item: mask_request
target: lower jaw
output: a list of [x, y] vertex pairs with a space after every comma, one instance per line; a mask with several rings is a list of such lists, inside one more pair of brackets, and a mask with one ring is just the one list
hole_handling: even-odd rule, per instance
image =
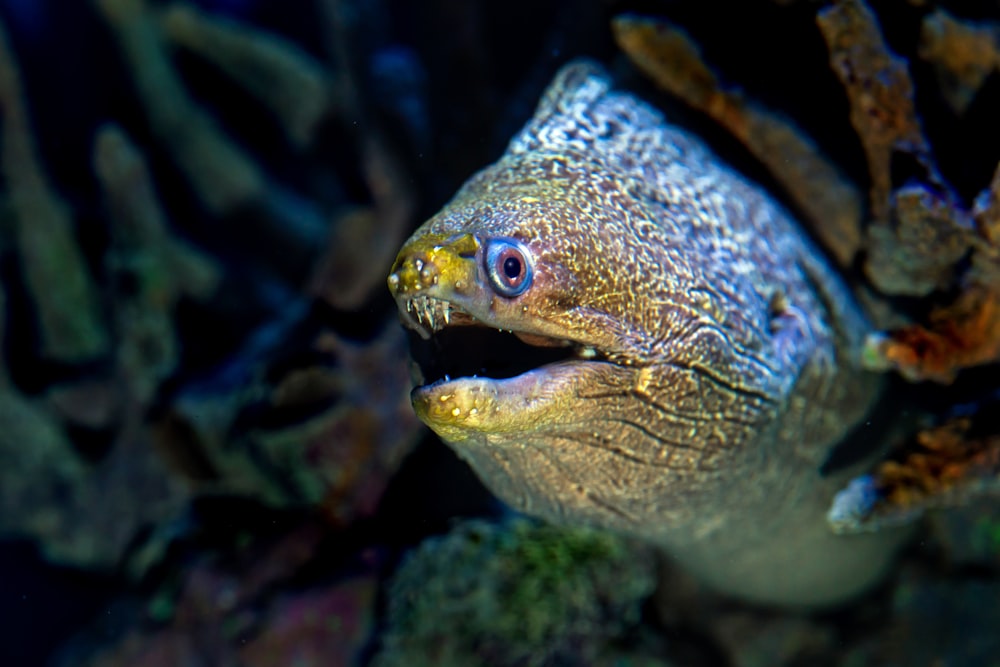
[[[761, 479], [761, 475], [742, 475], [731, 479], [730, 496], [744, 500], [735, 503], [721, 498], [703, 513], [726, 526], [709, 536], [666, 524], [662, 517], [652, 517], [640, 537], [661, 545], [684, 567], [717, 591], [757, 604], [799, 609], [823, 609], [845, 604], [878, 584], [891, 568], [896, 553], [912, 534], [907, 530], [888, 530], [873, 535], [835, 536], [824, 521], [832, 491], [816, 484], [815, 471], [782, 467], [780, 479]], [[464, 377], [439, 381], [415, 388], [411, 395], [418, 417], [476, 467], [477, 457], [494, 457], [481, 446], [492, 441], [491, 435], [526, 431], [572, 412], [573, 405], [562, 402], [560, 397], [576, 395], [572, 388], [564, 393], [556, 388], [580, 381], [587, 369], [577, 362], [556, 364], [506, 379]], [[760, 484], [782, 489], [773, 493], [760, 493]]]
[[563, 420], [569, 410], [567, 403], [575, 394], [574, 387], [578, 385], [587, 366], [594, 362], [569, 361], [545, 365], [509, 378], [467, 377], [440, 380], [417, 387], [411, 392], [411, 401], [418, 417], [448, 442], [481, 439], [483, 435], [525, 432], [552, 420]]
[[496, 412], [497, 381], [486, 378], [461, 377], [453, 379], [441, 379], [429, 384], [416, 387], [411, 393], [411, 401], [417, 417], [448, 442], [467, 439], [470, 432], [477, 431], [487, 427], [488, 416]]

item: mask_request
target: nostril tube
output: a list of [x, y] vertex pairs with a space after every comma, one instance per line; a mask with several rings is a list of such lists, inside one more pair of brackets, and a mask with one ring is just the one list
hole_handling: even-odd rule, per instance
[[420, 271], [420, 278], [424, 288], [439, 284], [440, 272], [436, 264], [428, 262], [424, 264]]
[[416, 252], [397, 258], [394, 268], [388, 279], [388, 285], [394, 295], [406, 294], [422, 290], [438, 282], [438, 271], [428, 259], [424, 252]]
[[396, 259], [388, 280], [388, 287], [396, 298], [412, 296], [430, 290], [433, 296], [452, 292], [458, 287], [473, 283], [477, 266], [476, 254], [478, 242], [473, 235], [462, 235], [445, 238], [429, 235], [409, 244]]

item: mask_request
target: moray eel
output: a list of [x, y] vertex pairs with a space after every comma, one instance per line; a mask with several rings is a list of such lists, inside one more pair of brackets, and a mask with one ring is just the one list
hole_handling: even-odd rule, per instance
[[555, 522], [600, 526], [653, 541], [704, 582], [722, 592], [758, 603], [806, 607], [830, 606], [851, 598], [878, 582], [891, 564], [901, 533], [835, 537], [824, 522], [825, 511], [842, 478], [827, 478], [819, 472], [831, 449], [864, 417], [880, 394], [878, 379], [860, 370], [860, 345], [869, 325], [844, 284], [786, 212], [761, 189], [722, 164], [707, 148], [632, 95], [615, 91], [600, 66], [579, 61], [564, 68], [544, 95], [534, 116], [496, 163], [473, 176], [441, 211], [419, 228], [399, 252], [388, 281], [404, 322], [424, 339], [416, 352], [423, 374], [411, 397], [418, 416], [461, 456], [495, 494], [519, 511]]

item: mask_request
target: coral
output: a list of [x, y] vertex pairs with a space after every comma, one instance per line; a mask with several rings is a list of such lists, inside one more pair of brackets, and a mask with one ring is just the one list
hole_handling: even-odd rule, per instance
[[76, 500], [80, 492], [81, 480], [85, 477], [86, 467], [75, 455], [71, 444], [42, 406], [27, 400], [6, 385], [0, 392], [0, 420], [5, 426], [0, 432], [0, 467], [3, 472], [0, 484], [0, 505], [8, 509], [0, 515], [0, 533], [25, 535], [42, 539], [55, 535], [64, 535], [73, 528], [66, 520], [66, 513], [61, 509], [62, 505]]
[[[119, 108], [92, 128], [93, 192], [75, 196], [100, 215], [101, 231], [74, 227], [75, 212], [44, 175], [16, 62], [0, 33], [0, 103], [4, 110], [2, 159], [13, 249], [26, 298], [36, 322], [40, 349], [17, 359], [18, 370], [4, 394], [4, 409], [19, 416], [17, 436], [33, 443], [31, 459], [16, 456], [15, 442], [5, 443], [4, 533], [34, 537], [50, 558], [104, 570], [123, 564], [141, 526], [161, 524], [200, 493], [240, 493], [276, 503], [317, 505], [339, 526], [373, 513], [389, 478], [417, 439], [417, 423], [408, 407], [405, 339], [401, 331], [377, 321], [363, 325], [383, 333], [370, 342], [354, 343], [311, 315], [311, 297], [343, 311], [366, 308], [383, 281], [382, 264], [411, 223], [416, 201], [411, 178], [376, 120], [366, 120], [358, 137], [358, 179], [371, 196], [348, 197], [316, 154], [331, 124], [365, 117], [369, 106], [366, 52], [334, 69], [275, 33], [178, 2], [167, 7], [141, 0], [95, 0], [89, 10], [105, 21], [134, 90], [144, 126]], [[271, 174], [274, 165], [234, 135], [218, 115], [192, 93], [177, 61], [182, 50], [248, 91], [249, 100], [272, 114], [286, 149], [320, 187], [334, 183], [334, 193], [291, 188]], [[292, 342], [262, 334], [268, 349], [250, 343], [212, 371], [205, 382], [176, 382], [191, 371], [190, 353], [216, 334], [180, 310], [233, 316], [252, 326], [261, 325], [261, 302], [278, 296], [283, 311], [271, 329], [296, 329]], [[263, 245], [239, 273], [228, 251], [246, 241]], [[178, 218], [178, 183], [170, 181], [166, 161], [191, 197], [191, 222]], [[73, 369], [71, 374], [37, 380], [39, 359]], [[305, 339], [304, 363], [285, 365], [300, 337]], [[190, 236], [224, 241], [225, 250], [202, 248]], [[18, 316], [15, 329], [19, 341], [31, 339], [31, 328]], [[27, 379], [41, 398], [24, 399], [19, 385]], [[357, 28], [341, 21], [330, 34], [337, 38]], [[115, 507], [115, 512], [92, 512], [92, 507]], [[224, 380], [235, 369], [237, 383]]]
[[896, 224], [891, 227], [879, 225], [872, 226], [869, 267], [878, 266], [879, 285], [892, 293], [918, 295], [957, 292], [950, 300], [933, 304], [928, 314], [915, 323], [903, 325], [869, 337], [864, 354], [864, 363], [873, 370], [895, 370], [910, 381], [932, 380], [944, 384], [950, 384], [962, 369], [996, 362], [1000, 357], [1000, 235], [997, 231], [1000, 172], [999, 168], [990, 186], [977, 197], [977, 204], [970, 215], [924, 185], [903, 186], [893, 193], [893, 208]]
[[616, 41], [634, 63], [660, 86], [716, 120], [749, 149], [769, 170], [791, 197], [804, 216], [805, 221], [842, 266], [848, 266], [861, 246], [863, 205], [857, 188], [820, 151], [806, 134], [789, 119], [765, 107], [736, 89], [724, 86], [704, 61], [695, 44], [678, 28], [663, 19], [626, 16], [618, 16], [613, 23]]
[[194, 7], [177, 3], [169, 6], [161, 17], [164, 34], [171, 43], [191, 51], [217, 67], [233, 80], [252, 92], [253, 96], [268, 108], [279, 121], [290, 142], [302, 149], [313, 144], [318, 127], [327, 115], [333, 113], [337, 100], [329, 71], [296, 45], [276, 35], [268, 34], [231, 19], [211, 15]]
[[219, 128], [217, 122], [188, 95], [178, 73], [172, 65], [163, 34], [145, 0], [94, 0], [94, 4], [110, 25], [134, 79], [136, 92], [146, 112], [151, 129], [179, 166], [206, 207], [215, 215], [224, 215], [241, 206], [261, 203], [266, 197], [267, 181], [260, 168], [251, 157]]
[[924, 296], [951, 288], [960, 274], [958, 267], [969, 252], [973, 241], [973, 224], [970, 216], [954, 204], [954, 200], [938, 188], [919, 183], [902, 185], [892, 192], [890, 205], [892, 225], [874, 224], [870, 227], [866, 269], [874, 284], [884, 293], [914, 296]]
[[[884, 293], [924, 296], [936, 289], [946, 289], [952, 282], [953, 268], [969, 249], [971, 225], [954, 195], [937, 172], [913, 102], [913, 85], [904, 60], [889, 50], [882, 37], [874, 14], [859, 0], [845, 0], [819, 12], [817, 19], [829, 49], [831, 65], [845, 87], [851, 106], [851, 119], [866, 154], [871, 181], [870, 198], [872, 221], [867, 242], [866, 272], [873, 285]], [[893, 183], [894, 175], [902, 169], [917, 172], [916, 178], [903, 183]]]
[[996, 286], [990, 287], [974, 284], [960, 294], [954, 303], [932, 309], [926, 324], [911, 325], [872, 335], [866, 343], [865, 362], [868, 367], [875, 370], [894, 369], [910, 381], [932, 380], [946, 384], [952, 382], [960, 369], [994, 362], [1000, 358], [1000, 293]]
[[[82, 415], [83, 424], [104, 401], [94, 397], [107, 388], [85, 385], [86, 396], [68, 398], [71, 388], [48, 402], [23, 396], [0, 369], [0, 457], [0, 534], [36, 539], [46, 556], [53, 561], [103, 569], [120, 561], [139, 529], [151, 519], [162, 519], [177, 509], [185, 497], [184, 491], [167, 477], [154, 452], [139, 432], [129, 429], [123, 430], [121, 444], [104, 460], [95, 463], [87, 462], [63, 430], [57, 416], [61, 408], [64, 414]], [[4, 329], [3, 313], [6, 304], [0, 289], [0, 338]], [[96, 426], [104, 426], [105, 418], [98, 417]], [[79, 403], [79, 409], [68, 409], [68, 404]], [[114, 398], [102, 396], [111, 403]]]
[[179, 361], [178, 343], [173, 324], [173, 312], [180, 298], [186, 295], [201, 299], [210, 297], [220, 282], [219, 268], [201, 252], [186, 243], [170, 236], [165, 214], [157, 200], [145, 160], [120, 127], [109, 125], [99, 128], [95, 143], [95, 172], [102, 185], [112, 227], [112, 239], [106, 261], [114, 286], [118, 363], [128, 385], [131, 399], [144, 406], [150, 403], [158, 386], [172, 374]]
[[911, 442], [903, 443], [892, 458], [881, 463], [872, 474], [853, 481], [835, 500], [828, 518], [834, 531], [846, 533], [877, 529], [882, 526], [909, 522], [928, 509], [961, 505], [983, 494], [994, 493], [1000, 488], [1000, 434], [987, 417], [988, 407], [983, 407], [983, 415], [976, 422], [970, 417], [957, 417], [937, 426], [918, 432]]
[[943, 9], [938, 8], [924, 17], [921, 30], [919, 56], [933, 65], [938, 80], [942, 97], [958, 115], [964, 114], [990, 74], [1000, 68], [1000, 24], [977, 24], [955, 18]]
[[870, 199], [872, 215], [877, 222], [886, 223], [889, 219], [889, 196], [892, 189], [891, 164], [895, 153], [913, 156], [917, 160], [927, 164], [929, 149], [913, 104], [913, 86], [904, 60], [890, 51], [884, 41], [874, 14], [861, 0], [841, 0], [818, 12], [817, 22], [829, 49], [831, 66], [844, 85], [851, 105], [851, 120], [865, 150], [871, 181]]
[[445, 537], [429, 539], [407, 558], [390, 583], [388, 625], [375, 666], [495, 664], [499, 665], [596, 664], [602, 649], [638, 622], [641, 602], [653, 591], [653, 560], [649, 551], [611, 535], [582, 529], [563, 529], [516, 520], [500, 527], [476, 521], [461, 524]]
[[0, 167], [3, 173], [23, 279], [33, 298], [42, 354], [49, 359], [70, 363], [91, 361], [107, 352], [110, 344], [108, 332], [100, 310], [97, 292], [83, 256], [74, 239], [74, 225], [70, 208], [49, 183], [41, 165], [22, 91], [18, 66], [8, 44], [5, 27], [0, 24], [0, 111], [3, 116]]
[[[845, 0], [819, 12], [818, 22], [829, 48], [831, 65], [842, 81], [851, 104], [851, 118], [866, 153], [872, 183], [870, 195], [873, 220], [867, 230], [865, 271], [872, 284], [884, 294], [936, 298], [928, 317], [916, 324], [899, 327], [870, 339], [864, 362], [874, 370], [895, 369], [911, 381], [930, 379], [949, 384], [960, 369], [992, 362], [1000, 358], [1000, 311], [997, 307], [1000, 252], [994, 230], [996, 182], [980, 196], [971, 214], [938, 172], [913, 102], [913, 85], [904, 61], [886, 47], [873, 12], [858, 0]], [[958, 41], [952, 34], [959, 26], [941, 12], [927, 17], [924, 24], [924, 55], [956, 50], [959, 42], [975, 51], [982, 50], [970, 36]], [[950, 34], [951, 46], [927, 41]], [[958, 293], [943, 304], [939, 294]], [[966, 258], [971, 258], [971, 270], [965, 268]]]
[[405, 388], [408, 381], [407, 368], [400, 362], [406, 354], [405, 338], [397, 326], [389, 326], [365, 344], [352, 343], [329, 331], [319, 332], [308, 344], [312, 353], [309, 365], [290, 369], [273, 382], [268, 379], [270, 357], [244, 359], [249, 371], [245, 381], [230, 392], [194, 387], [178, 395], [168, 416], [158, 426], [160, 439], [185, 449], [197, 451], [214, 475], [224, 480], [224, 489], [256, 496], [276, 505], [304, 502], [320, 506], [339, 526], [373, 514], [387, 482], [415, 441], [418, 423], [410, 408]]
[[141, 664], [153, 667], [192, 667], [206, 664], [251, 667], [274, 665], [325, 666], [355, 666], [372, 629], [376, 579], [367, 570], [337, 581], [317, 583], [303, 591], [287, 585], [290, 578], [312, 557], [322, 533], [318, 526], [307, 524], [289, 531], [272, 542], [253, 538], [233, 557], [213, 559], [209, 553], [188, 566], [169, 590], [161, 592], [158, 602], [131, 616], [128, 626], [116, 641], [95, 651], [82, 643], [62, 653], [62, 664], [107, 667]]
[[179, 510], [186, 498], [185, 490], [167, 476], [151, 444], [140, 436], [127, 437], [115, 447], [112, 455], [97, 463], [85, 462], [44, 404], [27, 400], [13, 391], [0, 391], [0, 420], [5, 426], [0, 435], [0, 461], [2, 465], [0, 504], [4, 509], [0, 517], [0, 534], [34, 538], [51, 561], [105, 570], [120, 562], [139, 530], [151, 521], [162, 520]]
[[[990, 120], [996, 115], [997, 19], [931, 0], [887, 4], [775, 2], [733, 12], [754, 21], [725, 21], [695, 2], [656, 5], [671, 19], [620, 17], [609, 29], [606, 3], [467, 2], [136, 0], [48, 3], [29, 0], [5, 3], [0, 40], [0, 286], [5, 338], [0, 366], [0, 535], [60, 566], [46, 583], [61, 609], [80, 605], [79, 593], [59, 572], [103, 590], [126, 586], [131, 599], [98, 610], [121, 625], [102, 651], [67, 652], [66, 663], [175, 665], [356, 664], [371, 653], [378, 580], [371, 566], [356, 567], [352, 554], [440, 527], [435, 521], [385, 522], [375, 508], [421, 432], [408, 406], [406, 344], [385, 295], [384, 278], [392, 254], [415, 224], [472, 172], [498, 154], [559, 64], [582, 53], [610, 64], [626, 86], [634, 74], [613, 47], [612, 34], [636, 67], [726, 128], [772, 175], [779, 191], [847, 274], [864, 266], [880, 333], [869, 350], [872, 368], [954, 385], [905, 389], [948, 405], [968, 395], [969, 382], [996, 386], [994, 369], [963, 370], [996, 362], [1000, 237], [1000, 167], [989, 186]], [[964, 505], [926, 515], [925, 547], [910, 552], [898, 593], [894, 582], [854, 608], [805, 619], [735, 608], [709, 595], [676, 601], [666, 632], [639, 602], [652, 584], [645, 552], [630, 545], [561, 576], [544, 575], [548, 590], [512, 588], [554, 643], [539, 655], [578, 664], [834, 664], [859, 641], [873, 650], [871, 664], [922, 664], [938, 658], [965, 665], [992, 658], [998, 535], [996, 509], [979, 493], [991, 484], [984, 431], [926, 430], [937, 448], [909, 439], [913, 461], [897, 450], [893, 486], [915, 515], [946, 500]], [[799, 68], [801, 40], [772, 39], [772, 17], [812, 40], [821, 67], [823, 43], [812, 16], [829, 6], [852, 8], [868, 27], [853, 46], [878, 46], [874, 56], [836, 61], [859, 75], [843, 100], [830, 73]], [[441, 478], [429, 442], [391, 493], [394, 503], [454, 507], [483, 490]], [[21, 571], [5, 571], [3, 612], [43, 619], [15, 644], [52, 650], [65, 639], [46, 599], [23, 594]], [[472, 570], [424, 560], [436, 590], [411, 587], [410, 611], [458, 578], [458, 601], [506, 601], [509, 591], [481, 587]], [[478, 607], [455, 626], [484, 632], [478, 644], [440, 633], [459, 665], [479, 662], [483, 649], [514, 660]], [[508, 581], [495, 556], [511, 529], [465, 528], [461, 563], [484, 564], [492, 582]], [[236, 546], [222, 551], [190, 540], [192, 507], [229, 510], [207, 539], [232, 522], [249, 522]], [[270, 504], [318, 523], [283, 540], [284, 554], [261, 547], [260, 534], [271, 525]], [[884, 196], [865, 212], [865, 155]], [[858, 131], [866, 154], [849, 145], [847, 109], [871, 123]], [[616, 617], [581, 598], [597, 594], [595, 580], [623, 613]], [[558, 535], [521, 530], [543, 544], [533, 562], [542, 568]], [[880, 81], [890, 83], [885, 107], [862, 105]], [[757, 67], [764, 50], [788, 61], [789, 69]], [[575, 629], [550, 619], [582, 607]], [[43, 664], [10, 658], [9, 641], [0, 650], [3, 664]], [[618, 569], [590, 580], [600, 560]], [[224, 504], [232, 497], [260, 501], [233, 509]], [[406, 496], [417, 476], [427, 497]], [[498, 610], [510, 633], [519, 627], [511, 614]], [[477, 553], [473, 533], [493, 550]], [[444, 613], [423, 605], [429, 622]], [[506, 561], [525, 558], [511, 547]]]

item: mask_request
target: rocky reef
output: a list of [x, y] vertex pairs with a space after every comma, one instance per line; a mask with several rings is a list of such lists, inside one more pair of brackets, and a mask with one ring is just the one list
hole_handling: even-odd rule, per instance
[[[273, 0], [91, 0], [77, 3], [10, 0], [0, 5], [0, 553], [5, 629], [0, 664], [101, 665], [874, 665], [989, 664], [996, 659], [1000, 569], [1000, 424], [995, 416], [1000, 355], [1000, 14], [994, 6], [912, 0], [893, 3], [774, 1], [735, 3], [369, 1], [317, 0], [290, 6]], [[879, 330], [868, 339], [865, 362], [890, 382], [886, 400], [855, 440], [832, 453], [828, 467], [849, 468], [881, 444], [887, 457], [831, 502], [831, 529], [848, 533], [911, 521], [919, 535], [882, 588], [841, 609], [813, 616], [756, 608], [714, 595], [649, 548], [611, 535], [549, 527], [514, 518], [412, 416], [408, 343], [384, 283], [396, 249], [472, 172], [497, 158], [559, 66], [581, 55], [604, 62], [620, 81], [692, 131], [784, 202], [847, 277]]]

